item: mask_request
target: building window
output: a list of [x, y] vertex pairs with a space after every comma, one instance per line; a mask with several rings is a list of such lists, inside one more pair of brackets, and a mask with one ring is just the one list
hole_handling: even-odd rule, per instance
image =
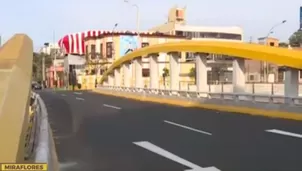
[[91, 45], [91, 59], [95, 59], [96, 57], [96, 46], [95, 45]]
[[145, 77], [149, 77], [150, 75], [150, 69], [148, 68], [143, 68], [142, 71], [142, 76]]
[[175, 34], [177, 36], [183, 36], [184, 34], [184, 32], [182, 31], [176, 31]]
[[143, 48], [149, 46], [149, 43], [145, 42], [143, 43], [142, 43], [141, 47]]
[[86, 53], [85, 54], [86, 59], [88, 59], [89, 54], [88, 45], [86, 45], [85, 50]]
[[191, 61], [195, 59], [195, 56], [193, 52], [187, 52], [185, 53], [186, 57], [185, 55], [186, 59], [186, 61]]
[[112, 53], [113, 47], [112, 46], [112, 42], [107, 42], [106, 45], [106, 57], [108, 58], [112, 58], [112, 54], [114, 53]]
[[274, 42], [270, 42], [269, 45], [271, 46], [275, 46], [275, 43]]
[[249, 81], [255, 81], [255, 75], [249, 75]]
[[103, 43], [101, 43], [100, 46], [100, 58], [101, 58], [105, 57], [103, 55]]

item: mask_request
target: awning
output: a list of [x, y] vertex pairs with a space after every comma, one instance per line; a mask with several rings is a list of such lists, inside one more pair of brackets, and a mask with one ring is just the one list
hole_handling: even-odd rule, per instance
[[86, 63], [86, 59], [82, 56], [76, 55], [72, 55], [70, 54], [66, 56], [67, 60], [67, 61], [69, 65], [84, 65]]

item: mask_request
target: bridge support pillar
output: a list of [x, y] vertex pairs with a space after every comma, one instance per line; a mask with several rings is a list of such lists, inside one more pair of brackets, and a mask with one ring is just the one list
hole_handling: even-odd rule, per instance
[[109, 74], [111, 75], [108, 75], [108, 86], [113, 86], [114, 84], [114, 78], [113, 74]]
[[114, 71], [114, 86], [121, 86], [121, 75], [120, 68], [115, 68]]
[[128, 63], [124, 63], [122, 67], [123, 67], [123, 72], [124, 76], [123, 78], [124, 86], [126, 87], [130, 87], [131, 75], [130, 64]]
[[142, 72], [142, 59], [140, 56], [138, 59], [137, 57], [134, 61], [135, 69], [135, 86], [136, 88], [140, 88], [144, 87], [141, 85], [143, 85]]
[[197, 91], [200, 92], [206, 92], [208, 91], [207, 80], [207, 55], [206, 55], [202, 53], [196, 53], [195, 55], [195, 59], [196, 67], [195, 65], [196, 73], [196, 79]]
[[245, 91], [245, 60], [242, 58], [235, 58], [233, 61], [233, 92], [236, 93], [244, 93]]
[[287, 97], [297, 97], [299, 94], [299, 70], [297, 69], [291, 68], [287, 68], [286, 72], [285, 70], [285, 74], [284, 91], [284, 95]]
[[153, 89], [158, 89], [159, 87], [159, 78], [158, 80], [159, 76], [158, 63], [158, 54], [151, 54], [149, 55], [150, 57], [149, 61], [150, 65], [149, 63], [150, 71], [150, 88]]
[[170, 73], [169, 71], [170, 77], [170, 90], [179, 90], [179, 74], [180, 70], [179, 63], [179, 59], [180, 57], [178, 52], [171, 52], [169, 53], [170, 69]]

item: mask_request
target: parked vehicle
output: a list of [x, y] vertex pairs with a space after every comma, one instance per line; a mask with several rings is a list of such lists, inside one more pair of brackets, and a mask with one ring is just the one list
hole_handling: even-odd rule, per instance
[[37, 82], [34, 82], [33, 80], [32, 85], [32, 89], [35, 90], [41, 90], [42, 89], [42, 85]]

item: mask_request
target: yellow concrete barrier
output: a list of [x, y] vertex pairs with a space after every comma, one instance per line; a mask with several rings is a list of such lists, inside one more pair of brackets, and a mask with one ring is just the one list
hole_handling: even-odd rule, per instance
[[295, 120], [302, 121], [302, 116], [300, 113], [282, 112], [284, 111], [268, 110], [251, 108], [245, 107], [231, 106], [227, 106], [215, 104], [202, 104], [202, 103], [185, 100], [177, 99], [172, 99], [161, 97], [146, 97], [138, 95], [133, 94], [113, 93], [111, 91], [101, 90], [94, 90], [92, 91], [101, 94], [119, 97], [136, 100], [141, 101], [151, 102], [158, 103], [167, 104], [176, 106], [189, 107], [194, 107], [198, 108], [209, 109], [218, 111], [233, 112], [236, 114], [245, 114], [262, 116], [276, 118]]
[[21, 34], [15, 34], [0, 50], [0, 120], [0, 163], [24, 163], [25, 152], [24, 148], [25, 144], [25, 139], [27, 131], [29, 118], [29, 103], [31, 88], [32, 65], [33, 59], [33, 44], [31, 39], [27, 35]]

